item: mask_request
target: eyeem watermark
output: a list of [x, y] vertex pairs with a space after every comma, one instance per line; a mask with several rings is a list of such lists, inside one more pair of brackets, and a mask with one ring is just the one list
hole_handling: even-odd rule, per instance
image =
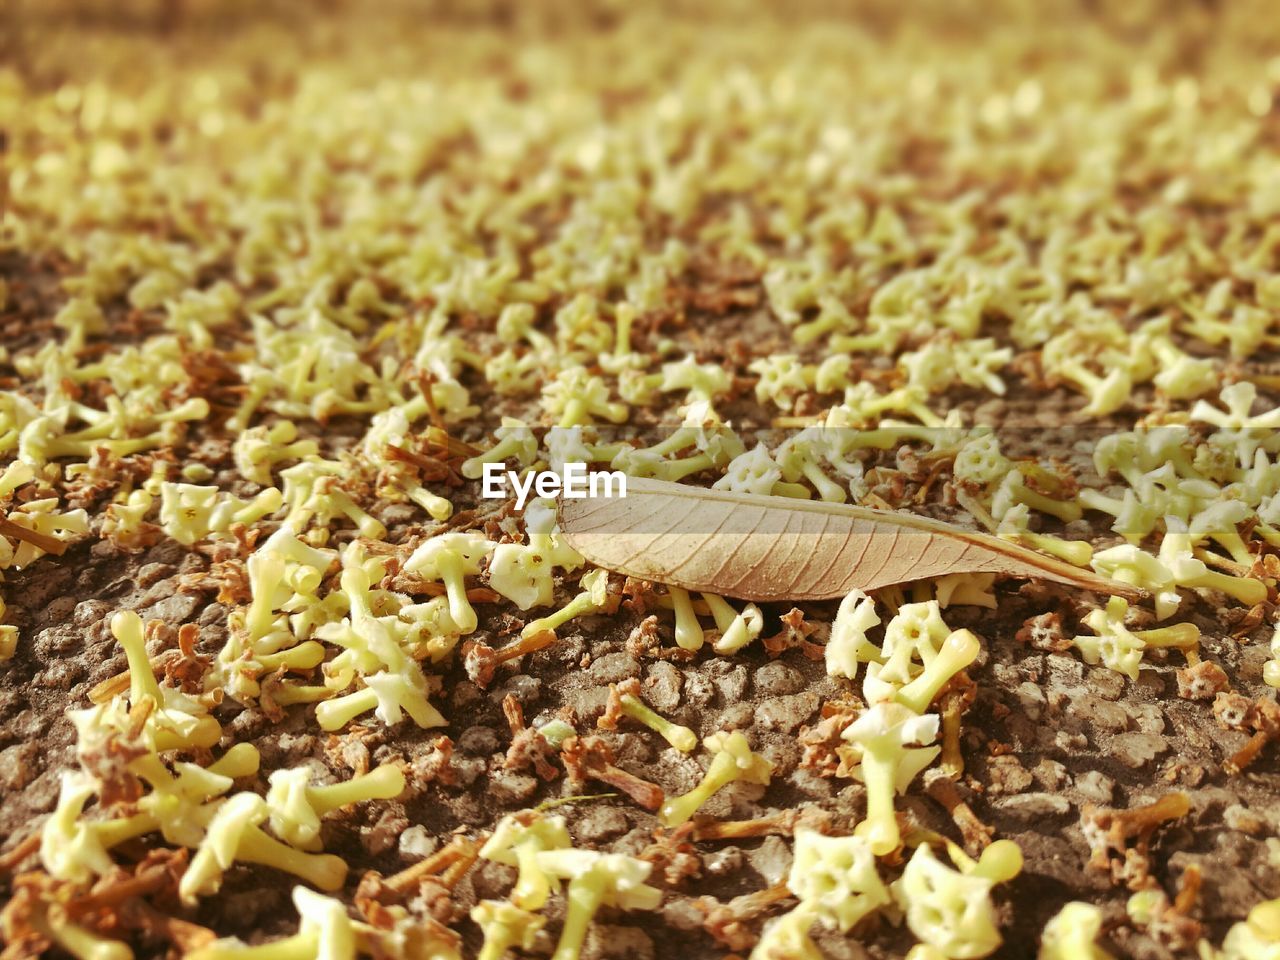
[[522, 482], [519, 472], [508, 470], [501, 463], [485, 463], [482, 481], [482, 497], [493, 499], [506, 499], [514, 489], [517, 509], [522, 509], [530, 496], [553, 498], [560, 494], [569, 499], [605, 497], [626, 497], [626, 475], [619, 471], [590, 471], [584, 462], [565, 462], [562, 474], [551, 470], [533, 471], [525, 474]]

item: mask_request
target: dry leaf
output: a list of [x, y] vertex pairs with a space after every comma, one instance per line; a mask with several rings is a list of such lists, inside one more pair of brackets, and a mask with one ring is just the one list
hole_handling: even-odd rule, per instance
[[926, 518], [840, 504], [726, 492], [661, 481], [628, 477], [626, 498], [561, 499], [559, 524], [568, 543], [595, 565], [630, 576], [703, 592], [755, 601], [812, 600], [842, 597], [854, 589], [868, 590], [947, 574], [989, 572], [1004, 576], [1044, 579], [1137, 599], [1146, 592], [995, 537], [965, 530]]

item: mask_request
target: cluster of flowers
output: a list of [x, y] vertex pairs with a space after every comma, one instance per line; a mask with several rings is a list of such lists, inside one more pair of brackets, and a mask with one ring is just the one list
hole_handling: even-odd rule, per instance
[[[345, 883], [347, 863], [321, 850], [321, 820], [338, 806], [399, 795], [405, 779], [392, 765], [325, 786], [304, 769], [272, 770], [265, 796], [235, 784], [258, 772], [257, 751], [238, 743], [207, 764], [184, 759], [217, 746], [225, 731], [213, 713], [224, 698], [278, 713], [301, 704], [331, 733], [357, 721], [439, 728], [442, 665], [460, 653], [473, 678], [550, 643], [571, 619], [618, 610], [618, 587], [561, 541], [546, 501], [489, 525], [456, 523], [454, 491], [493, 462], [535, 471], [577, 462], [741, 492], [897, 507], [933, 482], [989, 531], [1150, 591], [1154, 621], [1118, 598], [1080, 618], [1086, 632], [1066, 640], [1086, 660], [1136, 678], [1148, 651], [1175, 648], [1199, 664], [1199, 629], [1170, 619], [1203, 598], [1261, 609], [1280, 573], [1280, 410], [1256, 412], [1275, 383], [1245, 365], [1278, 343], [1280, 182], [1270, 162], [1241, 160], [1264, 136], [1280, 71], [1233, 63], [1210, 81], [1164, 76], [1092, 23], [1072, 24], [1089, 42], [1089, 57], [1047, 57], [1040, 79], [1022, 76], [1027, 40], [1001, 33], [984, 50], [880, 49], [872, 37], [800, 23], [785, 50], [759, 22], [705, 26], [635, 14], [610, 35], [529, 37], [443, 31], [430, 56], [371, 21], [310, 61], [271, 30], [246, 27], [235, 52], [179, 68], [130, 38], [54, 32], [30, 54], [39, 70], [0, 69], [0, 101], [8, 130], [0, 252], [59, 275], [49, 310], [0, 280], [0, 311], [34, 309], [51, 334], [34, 349], [0, 347], [0, 575], [92, 535], [137, 552], [165, 538], [212, 556], [227, 571], [228, 639], [216, 656], [159, 680], [138, 617], [118, 612], [111, 626], [129, 661], [127, 686], [74, 713], [81, 757], [40, 837], [43, 866], [56, 880], [83, 885], [113, 870], [113, 849], [146, 834], [193, 853], [178, 890], [188, 904], [215, 891], [234, 862], [267, 864], [331, 894]], [[862, 704], [836, 719], [832, 766], [866, 784], [867, 814], [849, 837], [798, 829], [789, 888], [799, 905], [764, 929], [759, 958], [814, 956], [813, 926], [847, 932], [874, 911], [904, 921], [919, 940], [916, 959], [983, 957], [1000, 943], [990, 891], [1019, 872], [1018, 850], [1001, 840], [976, 857], [903, 836], [895, 800], [933, 765], [952, 773], [979, 637], [942, 621], [948, 604], [996, 605], [990, 576], [939, 580], [933, 599], [846, 597], [822, 652], [829, 674], [859, 688]], [[475, 907], [487, 960], [533, 942], [549, 897], [568, 885], [557, 960], [576, 958], [597, 907], [655, 908], [647, 860], [574, 848], [557, 817], [526, 813], [500, 821], [479, 854], [519, 870], [512, 896]], [[1084, 418], [1124, 414], [1136, 396], [1157, 411], [1096, 445], [1094, 487], [1056, 466], [1012, 456], [950, 398], [1002, 398], [1028, 385], [1078, 394]], [[773, 771], [740, 730], [708, 735], [703, 781], [677, 798], [622, 773], [559, 720], [526, 733], [544, 753], [613, 783], [677, 830], [730, 783], [768, 785]], [[353, 921], [341, 901], [298, 887], [299, 934], [257, 950], [262, 957], [453, 956], [456, 942]], [[767, 639], [761, 609], [673, 587], [652, 597], [683, 654], [731, 656]], [[1098, 910], [1070, 903], [1043, 933], [1045, 960], [1097, 958]], [[740, 357], [696, 329], [767, 312], [781, 341]], [[120, 957], [120, 946], [46, 907], [35, 928], [77, 956]], [[1249, 958], [1277, 949], [1276, 905], [1264, 903], [1226, 937], [1225, 955]], [[688, 754], [700, 738], [618, 689], [616, 710]], [[474, 639], [486, 602], [535, 615], [497, 652]], [[794, 434], [749, 446], [730, 411], [753, 392], [756, 411]], [[1045, 531], [1108, 515], [1120, 543], [1103, 548]], [[408, 538], [389, 536], [383, 504], [407, 505], [417, 525]], [[663, 436], [643, 447], [610, 432], [618, 424], [656, 424]], [[82, 83], [69, 68], [88, 48], [110, 68]], [[342, 420], [361, 424], [350, 446], [319, 429]], [[0, 660], [18, 650], [18, 628], [0, 623]], [[910, 839], [916, 851], [891, 882], [889, 857]], [[1280, 629], [1263, 679], [1280, 687]], [[205, 960], [243, 951], [219, 942]]]

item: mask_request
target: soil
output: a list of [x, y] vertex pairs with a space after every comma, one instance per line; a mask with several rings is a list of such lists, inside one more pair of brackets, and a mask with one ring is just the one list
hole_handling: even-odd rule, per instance
[[[1222, 767], [1248, 736], [1222, 729], [1208, 701], [1181, 698], [1175, 676], [1182, 657], [1148, 654], [1137, 682], [1082, 661], [1076, 653], [1039, 651], [1014, 638], [1028, 618], [1059, 610], [1073, 626], [1099, 598], [1037, 583], [1001, 582], [996, 610], [953, 606], [945, 614], [949, 627], [973, 629], [984, 648], [970, 672], [978, 694], [964, 721], [962, 795], [995, 836], [1015, 840], [1026, 858], [1022, 874], [996, 891], [1005, 942], [995, 957], [1031, 957], [1044, 923], [1071, 899], [1097, 904], [1105, 911], [1107, 944], [1118, 956], [1147, 959], [1177, 955], [1128, 922], [1124, 908], [1131, 892], [1094, 867], [1081, 823], [1088, 805], [1128, 810], [1180, 789], [1190, 796], [1191, 813], [1154, 836], [1150, 873], [1171, 897], [1193, 865], [1204, 879], [1192, 914], [1214, 944], [1259, 901], [1280, 896], [1280, 756], [1270, 747], [1241, 775]], [[363, 723], [332, 737], [319, 732], [312, 707], [290, 706], [281, 721], [227, 699], [215, 712], [226, 733], [214, 754], [237, 742], [252, 742], [262, 754], [262, 774], [236, 787], [263, 792], [269, 771], [310, 762], [323, 779], [344, 779], [381, 762], [424, 763], [441, 732], [453, 739], [456, 786], [415, 779], [402, 799], [364, 804], [326, 819], [323, 846], [350, 863], [347, 903], [366, 870], [390, 876], [438, 848], [455, 832], [480, 837], [505, 814], [564, 798], [566, 783], [504, 768], [503, 756], [512, 737], [502, 711], [503, 698], [514, 696], [532, 726], [563, 715], [610, 744], [618, 766], [676, 795], [697, 783], [706, 758], [683, 756], [634, 724], [596, 731], [612, 683], [637, 678], [647, 703], [700, 735], [740, 729], [775, 768], [768, 788], [736, 785], [719, 792], [702, 812], [712, 818], [754, 821], [796, 808], [824, 812], [847, 829], [863, 814], [863, 787], [851, 779], [819, 776], [803, 766], [799, 734], [819, 721], [822, 707], [854, 690], [796, 648], [772, 658], [758, 643], [729, 658], [704, 649], [688, 663], [637, 655], [627, 640], [643, 617], [624, 607], [612, 616], [575, 619], [552, 647], [499, 668], [487, 688], [472, 682], [458, 656], [439, 666], [438, 706], [450, 722], [445, 730]], [[0, 856], [30, 837], [56, 803], [61, 773], [76, 766], [74, 732], [65, 711], [87, 704], [88, 691], [126, 667], [107, 622], [121, 608], [167, 624], [151, 653], [174, 644], [178, 625], [199, 624], [198, 653], [213, 656], [225, 642], [230, 606], [195, 584], [212, 566], [207, 552], [165, 539], [136, 554], [90, 535], [64, 553], [5, 574], [6, 620], [20, 628], [18, 651], [0, 670]], [[725, 900], [783, 882], [790, 862], [789, 836], [696, 843], [700, 875], [666, 887], [659, 915], [603, 910], [589, 940], [584, 957], [719, 957], [731, 952], [704, 930], [697, 898]], [[1083, 396], [1014, 372], [1007, 397], [953, 389], [934, 406], [998, 428], [1007, 456], [1060, 460], [1082, 477], [1090, 476], [1089, 437], [1131, 426], [1156, 403], [1148, 390], [1106, 421], [1082, 418]], [[697, 296], [751, 288], [694, 266], [683, 281], [681, 320], [637, 340], [641, 351], [670, 336], [676, 357], [689, 350], [732, 371], [740, 387], [721, 413], [747, 434], [777, 413], [754, 400], [749, 362], [785, 349], [789, 330], [756, 302], [706, 310]], [[239, 865], [228, 872], [222, 891], [181, 916], [217, 932], [259, 943], [297, 928], [286, 883], [268, 869]], [[1201, 628], [1203, 657], [1219, 665], [1238, 692], [1260, 697], [1272, 626], [1238, 630], [1246, 611], [1215, 594], [1189, 594], [1180, 617]], [[11, 357], [34, 351], [56, 335], [47, 320], [63, 298], [56, 285], [68, 268], [52, 255], [3, 252], [0, 271], [11, 292], [0, 326]], [[626, 798], [613, 795], [557, 805], [578, 846], [638, 855], [653, 841], [658, 820]], [[844, 938], [814, 930], [820, 948], [832, 958], [901, 958], [915, 941], [905, 929], [881, 921]], [[478, 931], [465, 915], [477, 899], [506, 896], [515, 872], [481, 860], [452, 891], [454, 923], [470, 953], [479, 947]], [[180, 464], [206, 463], [220, 486], [243, 494], [258, 489], [235, 475], [227, 444], [216, 425], [196, 427], [171, 453]], [[506, 414], [538, 420], [537, 403], [493, 397], [480, 378], [468, 384], [482, 412], [457, 432], [460, 439], [482, 442]], [[405, 505], [371, 499], [362, 504], [389, 527], [388, 542], [399, 545], [441, 529]], [[918, 781], [898, 805], [908, 822], [960, 841], [957, 824]], [[480, 604], [478, 639], [499, 647], [512, 633], [517, 611], [505, 604]], [[117, 347], [144, 337], [147, 318], [116, 300], [105, 342]], [[299, 424], [331, 453], [351, 445], [366, 424], [339, 418], [325, 425]], [[913, 509], [971, 527], [974, 522], [938, 492]], [[1105, 523], [1074, 524], [1068, 534], [1102, 547], [1118, 542]], [[487, 509], [470, 483], [451, 492], [458, 510]], [[494, 350], [493, 330], [478, 322], [465, 336], [479, 352]], [[1233, 368], [1232, 376], [1271, 370], [1275, 359], [1262, 353]], [[830, 623], [835, 603], [801, 604], [807, 622]], [[767, 605], [765, 635], [773, 634], [791, 605]], [[653, 429], [676, 418], [673, 406], [644, 413]], [[14, 67], [39, 87], [53, 84], [34, 64]], [[142, 857], [152, 840], [119, 851], [126, 862]], [[991, 318], [983, 332], [1005, 340], [1000, 320]], [[574, 580], [558, 585], [558, 602], [574, 595]], [[659, 625], [664, 647], [672, 646], [670, 621]], [[355, 533], [335, 527], [335, 546]], [[1, 876], [0, 896], [8, 896], [12, 876]], [[106, 498], [87, 505], [98, 519]], [[786, 900], [761, 916], [782, 913]]]

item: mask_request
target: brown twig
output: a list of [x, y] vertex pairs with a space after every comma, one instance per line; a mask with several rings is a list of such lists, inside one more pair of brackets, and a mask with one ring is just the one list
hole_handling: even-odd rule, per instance
[[[444, 583], [427, 580], [402, 572], [385, 577], [380, 586], [397, 592], [435, 597], [446, 595], [447, 587]], [[466, 590], [467, 599], [473, 603], [497, 603], [503, 600], [500, 594], [488, 588], [473, 587]]]
[[938, 698], [938, 703], [941, 720], [942, 744], [940, 767], [949, 777], [958, 778], [963, 774], [965, 764], [961, 744], [962, 719], [976, 697], [977, 686], [968, 676], [966, 672], [960, 671]]
[[12, 849], [0, 857], [0, 874], [12, 874], [19, 865], [30, 857], [35, 855], [40, 848], [41, 840], [39, 832], [32, 834], [21, 841]]
[[151, 937], [173, 944], [177, 948], [179, 956], [185, 956], [215, 941], [219, 937], [214, 931], [204, 926], [163, 913], [144, 901], [135, 899], [124, 902], [117, 912], [125, 926], [140, 930]]
[[932, 776], [926, 775], [924, 783], [926, 793], [945, 809], [961, 832], [966, 852], [977, 856], [992, 840], [994, 831], [979, 819], [962, 795], [956, 782], [939, 769]]
[[557, 751], [539, 731], [526, 725], [522, 705], [514, 695], [508, 694], [502, 702], [502, 709], [512, 735], [512, 741], [506, 754], [504, 763], [508, 769], [519, 770], [532, 766], [540, 778], [549, 782], [559, 777], [561, 771], [550, 762], [550, 758], [557, 755]]
[[566, 737], [561, 746], [561, 755], [570, 777], [571, 784], [581, 784], [587, 779], [592, 779], [613, 787], [631, 798], [642, 807], [654, 811], [660, 808], [665, 798], [663, 790], [656, 785], [614, 766], [612, 751], [600, 737]]
[[26, 542], [49, 554], [60, 556], [66, 551], [68, 544], [55, 537], [34, 531], [4, 517], [0, 517], [0, 535]]
[[479, 857], [480, 843], [464, 838], [458, 838], [466, 842], [459, 844], [459, 852], [457, 857], [440, 875], [440, 883], [448, 889], [452, 890], [477, 861]]
[[102, 909], [116, 907], [126, 901], [153, 894], [166, 889], [175, 889], [189, 859], [189, 853], [184, 847], [175, 851], [157, 850], [136, 866], [132, 874], [109, 876], [100, 880], [88, 894], [78, 897], [69, 905], [68, 914], [72, 917]]
[[1180, 878], [1178, 891], [1173, 903], [1173, 909], [1183, 915], [1188, 915], [1195, 906], [1203, 881], [1202, 871], [1198, 865], [1193, 863], [1188, 865]]
[[386, 453], [392, 459], [411, 464], [418, 469], [423, 480], [434, 482], [448, 481], [451, 477], [456, 475], [446, 462], [425, 454], [419, 453], [389, 442], [386, 446]]
[[748, 924], [766, 911], [771, 905], [791, 897], [792, 893], [784, 882], [773, 886], [734, 898], [726, 903], [722, 903], [709, 896], [700, 898], [694, 903], [705, 915], [704, 930], [720, 943], [735, 951], [746, 951], [758, 941], [758, 936]]
[[557, 640], [557, 636], [553, 630], [543, 630], [526, 637], [521, 637], [511, 644], [499, 649], [495, 649], [480, 641], [468, 641], [463, 647], [464, 666], [471, 680], [483, 689], [488, 686], [498, 665], [527, 654], [546, 648]]
[[447, 434], [443, 419], [434, 400], [433, 388], [435, 381], [435, 376], [430, 370], [420, 370], [415, 374], [414, 381], [425, 401], [427, 408], [427, 414], [430, 424], [438, 430]]
[[1190, 809], [1190, 799], [1186, 793], [1178, 791], [1170, 793], [1150, 804], [1128, 810], [1101, 808], [1088, 804], [1082, 812], [1081, 827], [1092, 852], [1091, 868], [1110, 872], [1114, 883], [1123, 881], [1133, 890], [1145, 889], [1154, 885], [1147, 856], [1152, 835], [1164, 824], [1182, 818]]
[[398, 894], [406, 894], [412, 892], [423, 879], [441, 874], [455, 862], [470, 856], [470, 862], [474, 862], [473, 847], [478, 851], [475, 842], [466, 837], [459, 836], [424, 859], [384, 879], [381, 885]]
[[1213, 708], [1215, 716], [1222, 725], [1234, 729], [1252, 730], [1252, 735], [1247, 743], [1226, 760], [1223, 766], [1228, 774], [1238, 774], [1255, 760], [1269, 742], [1280, 739], [1280, 705], [1266, 698], [1251, 700], [1240, 694], [1230, 691], [1222, 691], [1217, 694]]

